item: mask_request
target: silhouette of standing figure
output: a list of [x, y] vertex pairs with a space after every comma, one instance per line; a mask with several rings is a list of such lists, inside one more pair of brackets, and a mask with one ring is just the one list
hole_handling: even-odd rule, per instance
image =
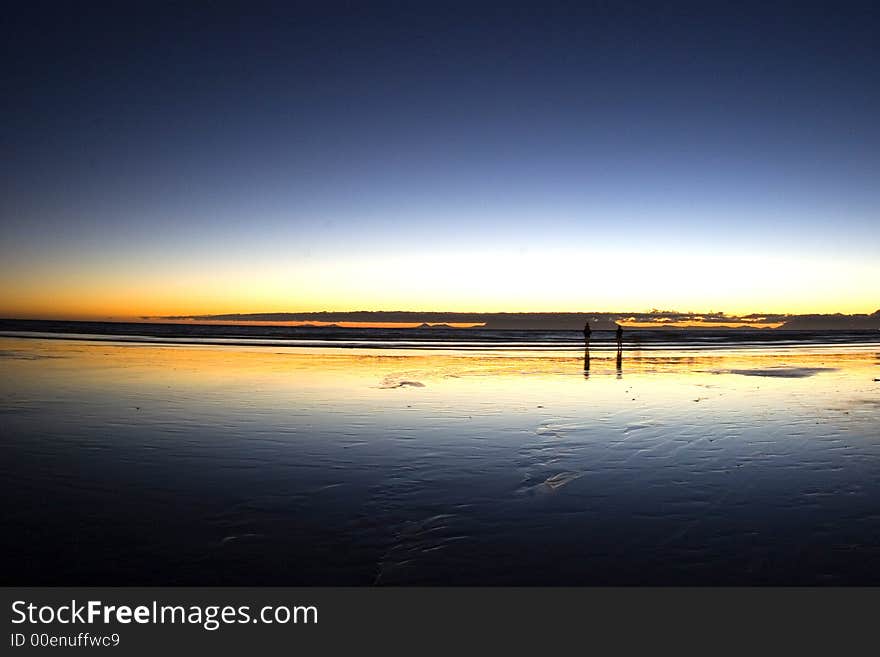
[[588, 322], [586, 322], [583, 331], [585, 343], [584, 362], [584, 368], [585, 372], [588, 372], [590, 368], [590, 340], [592, 332]]
[[616, 331], [617, 347], [616, 367], [617, 369], [617, 378], [622, 378], [622, 338], [623, 332], [622, 328], [619, 324]]
[[617, 367], [618, 375], [620, 375], [622, 371], [622, 341], [623, 331], [622, 327], [618, 323], [616, 332], [617, 348]]

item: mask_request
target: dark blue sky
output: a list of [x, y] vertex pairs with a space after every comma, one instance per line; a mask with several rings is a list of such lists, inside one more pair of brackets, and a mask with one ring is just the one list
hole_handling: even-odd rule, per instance
[[[117, 309], [121, 298], [144, 311], [256, 311], [367, 307], [436, 307], [443, 309], [603, 309], [616, 298], [634, 309], [673, 304], [706, 305], [718, 290], [720, 307], [748, 311], [750, 289], [764, 310], [874, 310], [880, 250], [880, 76], [880, 11], [867, 4], [745, 3], [277, 3], [206, 3], [185, 9], [162, 3], [30, 4], [3, 16], [2, 229], [3, 277], [18, 276], [22, 286], [0, 297], [0, 310], [36, 312], [58, 295], [89, 296]], [[619, 267], [629, 270], [617, 297], [582, 285], [554, 285], [561, 275]], [[209, 287], [244, 278], [250, 287], [225, 293]], [[422, 284], [395, 282], [401, 269], [423, 277]], [[761, 275], [730, 275], [737, 262]], [[177, 297], [161, 300], [169, 280], [175, 281]], [[662, 286], [639, 286], [664, 271]], [[67, 287], [51, 287], [67, 271]], [[560, 260], [577, 263], [548, 272]], [[829, 289], [810, 289], [814, 277]]]

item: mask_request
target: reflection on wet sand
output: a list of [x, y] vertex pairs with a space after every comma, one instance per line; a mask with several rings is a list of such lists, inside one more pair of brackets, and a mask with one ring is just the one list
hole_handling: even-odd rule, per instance
[[571, 354], [411, 353], [351, 350], [344, 353], [282, 348], [150, 345], [0, 339], [0, 413], [4, 417], [2, 483], [9, 514], [5, 580], [19, 583], [166, 584], [275, 584], [520, 583], [525, 584], [880, 583], [875, 557], [880, 551], [880, 440], [875, 429], [880, 393], [877, 350], [814, 353], [633, 351], [627, 354], [627, 376], [622, 376], [622, 355], [602, 349]]

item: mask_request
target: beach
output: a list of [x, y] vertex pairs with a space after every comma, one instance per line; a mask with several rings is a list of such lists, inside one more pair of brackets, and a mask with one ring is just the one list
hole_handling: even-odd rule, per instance
[[880, 344], [870, 333], [848, 340], [790, 340], [751, 345], [729, 340], [677, 343], [629, 335], [620, 367], [610, 341], [597, 335], [587, 372], [576, 332], [556, 339], [473, 340], [475, 347], [426, 338], [417, 344], [382, 344], [382, 332], [342, 344], [210, 343], [64, 334], [0, 336], [0, 415], [3, 419], [4, 584], [20, 585], [317, 585], [880, 584]]

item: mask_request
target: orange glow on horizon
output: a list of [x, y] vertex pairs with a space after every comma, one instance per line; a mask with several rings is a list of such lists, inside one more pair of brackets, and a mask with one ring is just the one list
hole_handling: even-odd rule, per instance
[[635, 328], [742, 328], [773, 329], [781, 327], [785, 322], [758, 323], [741, 321], [720, 322], [692, 321], [668, 322], [639, 322], [620, 320], [617, 323], [624, 327]]
[[425, 324], [431, 327], [447, 326], [453, 328], [472, 328], [484, 326], [486, 323], [436, 322], [360, 322], [344, 321], [334, 322], [301, 320], [294, 321], [234, 320], [191, 319], [141, 318], [131, 321], [139, 323], [158, 323], [220, 325], [235, 325], [313, 327], [370, 328], [417, 328]]
[[653, 307], [676, 309], [687, 315], [693, 310], [722, 309], [731, 320], [755, 312], [778, 314], [871, 314], [880, 306], [876, 291], [880, 267], [875, 261], [847, 261], [812, 255], [747, 254], [639, 253], [571, 247], [526, 254], [475, 249], [444, 253], [392, 251], [364, 256], [299, 262], [284, 258], [245, 256], [231, 264], [218, 258], [202, 261], [172, 261], [159, 268], [151, 260], [110, 253], [103, 259], [45, 263], [24, 259], [1, 261], [0, 318], [112, 321], [158, 321], [144, 318], [269, 313], [381, 311], [489, 313], [548, 312], [595, 312], [630, 313]]

